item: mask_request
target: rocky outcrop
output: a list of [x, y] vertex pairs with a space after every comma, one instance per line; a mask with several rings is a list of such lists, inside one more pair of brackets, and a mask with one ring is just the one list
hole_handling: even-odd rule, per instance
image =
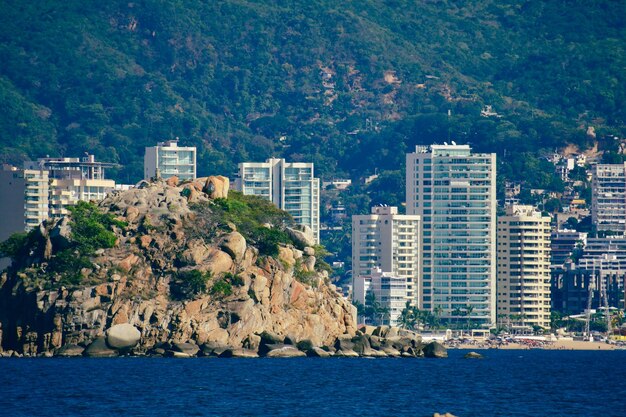
[[[37, 248], [19, 265], [0, 276], [0, 350], [3, 356], [74, 356], [107, 357], [122, 355], [147, 355], [181, 357], [325, 357], [419, 357], [426, 354], [421, 338], [413, 332], [385, 326], [356, 328], [354, 306], [337, 293], [326, 273], [317, 271], [311, 234], [304, 230], [292, 229], [292, 244], [280, 243], [277, 258], [265, 255], [245, 238], [238, 226], [217, 216], [213, 210], [215, 198], [226, 198], [227, 182], [220, 183], [226, 188], [211, 188], [221, 184], [208, 178], [190, 182], [166, 181], [144, 182], [137, 188], [113, 194], [100, 203], [100, 208], [119, 221], [113, 229], [117, 242], [110, 248], [97, 250], [90, 254], [90, 263], [79, 271], [81, 284], [67, 283], [60, 274], [47, 268], [59, 251], [72, 243], [71, 223], [67, 220], [45, 223], [36, 232]], [[296, 279], [296, 267], [307, 273], [306, 283]], [[283, 227], [278, 223], [268, 227]]]
[[[280, 252], [294, 261], [290, 265], [271, 257], [259, 255], [259, 250], [248, 242], [234, 224], [217, 219], [210, 208], [214, 198], [228, 198], [228, 182], [226, 178], [210, 177], [189, 182], [169, 181], [142, 182], [140, 186], [127, 191], [114, 193], [98, 205], [102, 210], [111, 214], [125, 226], [113, 227], [117, 240], [113, 248], [99, 250], [90, 255], [91, 266], [80, 271], [81, 284], [65, 284], [61, 275], [47, 270], [48, 261], [70, 244], [72, 233], [69, 220], [44, 223], [37, 234], [45, 251], [34, 254], [16, 269], [2, 275], [0, 281], [0, 346], [11, 354], [30, 356], [51, 354], [101, 356], [128, 354], [231, 356], [249, 357], [258, 354], [263, 334], [275, 334], [279, 344], [287, 338], [295, 344], [304, 340], [311, 342], [309, 348], [331, 345], [339, 335], [355, 336], [354, 307], [337, 293], [324, 273], [318, 272], [304, 284], [294, 277], [295, 260], [304, 257], [294, 245], [281, 245]], [[193, 271], [198, 271], [209, 279], [202, 287], [176, 293], [177, 285], [186, 285], [180, 278]], [[293, 354], [292, 349], [306, 355], [306, 351], [290, 346], [282, 355]], [[212, 288], [217, 283], [222, 283], [219, 291]]]

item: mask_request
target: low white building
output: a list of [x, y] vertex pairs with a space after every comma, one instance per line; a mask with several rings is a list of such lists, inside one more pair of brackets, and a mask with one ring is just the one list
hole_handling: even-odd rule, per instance
[[196, 147], [179, 147], [177, 139], [158, 143], [157, 146], [145, 148], [144, 162], [144, 179], [148, 180], [153, 177], [157, 176], [157, 171], [161, 178], [166, 179], [175, 176], [182, 180], [192, 180], [196, 178]]
[[365, 306], [367, 294], [371, 292], [375, 296], [375, 300], [379, 302], [382, 309], [388, 309], [388, 313], [375, 318], [378, 324], [391, 325], [397, 325], [399, 318], [409, 299], [407, 288], [407, 279], [387, 272], [382, 272], [380, 268], [375, 268], [371, 274], [356, 277], [354, 281], [353, 300], [357, 301]]

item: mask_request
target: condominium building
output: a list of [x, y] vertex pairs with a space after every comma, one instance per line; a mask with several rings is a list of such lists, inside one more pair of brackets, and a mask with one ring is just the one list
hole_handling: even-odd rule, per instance
[[575, 230], [559, 230], [551, 232], [551, 270], [562, 270], [566, 269], [565, 264], [572, 261], [573, 256], [576, 254], [576, 251], [582, 251], [586, 244], [587, 238], [587, 233], [574, 231]]
[[594, 165], [592, 172], [592, 223], [597, 231], [610, 231], [622, 234], [626, 233], [626, 163], [621, 164], [600, 164]]
[[353, 300], [359, 302], [366, 307], [368, 298], [367, 295], [371, 293], [379, 304], [381, 308], [387, 310], [387, 314], [383, 314], [379, 317], [374, 317], [374, 323], [384, 325], [398, 325], [398, 319], [406, 305], [407, 297], [407, 279], [390, 273], [384, 272], [379, 268], [374, 268], [371, 274], [357, 277], [354, 281]]
[[27, 171], [36, 172], [47, 172], [49, 183], [48, 190], [47, 217], [54, 218], [59, 218], [68, 214], [67, 207], [75, 205], [80, 201], [98, 201], [103, 199], [115, 189], [115, 180], [105, 179], [105, 170], [116, 165], [102, 162], [97, 162], [92, 154], [81, 158], [41, 158], [36, 161], [30, 161], [23, 164]]
[[530, 329], [534, 326], [545, 328], [550, 328], [550, 284], [551, 280], [550, 259], [550, 216], [544, 216], [532, 206], [518, 205], [506, 207], [506, 214], [498, 218], [497, 241], [497, 313], [508, 318], [512, 316], [514, 325]]
[[442, 319], [451, 322], [460, 311], [465, 311], [474, 323], [487, 326], [495, 322], [496, 316], [496, 159], [495, 154], [473, 154], [468, 145], [453, 144], [417, 146], [414, 153], [406, 154], [406, 194], [407, 214], [421, 216], [423, 233], [422, 246], [422, 268], [421, 272], [422, 288], [420, 295], [423, 310], [440, 310]]
[[165, 179], [175, 176], [182, 180], [192, 180], [196, 178], [196, 147], [178, 147], [178, 140], [169, 140], [171, 141], [159, 142], [156, 147], [145, 147], [144, 164], [144, 179], [148, 180], [158, 176]]
[[5, 164], [0, 172], [0, 218], [0, 241], [7, 239], [11, 234], [20, 231], [28, 231], [37, 226], [48, 217], [48, 172], [43, 170], [23, 170]]
[[106, 168], [114, 165], [95, 161], [91, 154], [83, 158], [42, 158], [35, 161], [24, 162], [24, 170], [5, 165], [0, 173], [0, 215], [3, 219], [0, 223], [0, 240], [6, 239], [10, 234], [21, 231], [28, 231], [36, 227], [43, 221], [49, 218], [57, 218], [67, 214], [67, 207], [75, 204], [79, 201], [101, 200], [115, 188], [115, 182], [104, 178]]
[[406, 299], [416, 306], [421, 307], [419, 295], [421, 290], [420, 269], [420, 215], [399, 215], [397, 207], [378, 207], [372, 207], [370, 215], [352, 215], [352, 274], [355, 280], [354, 286], [356, 286], [356, 278], [363, 276], [370, 276], [378, 269], [395, 277], [406, 279]]
[[288, 212], [294, 219], [297, 224], [308, 226], [313, 232], [315, 241], [319, 244], [319, 213], [320, 183], [319, 179], [314, 177], [314, 164], [301, 162], [291, 163], [287, 162], [283, 159], [271, 158], [261, 163], [248, 162], [239, 164], [239, 175], [235, 182], [235, 188], [244, 194], [259, 196], [273, 202], [277, 207]]

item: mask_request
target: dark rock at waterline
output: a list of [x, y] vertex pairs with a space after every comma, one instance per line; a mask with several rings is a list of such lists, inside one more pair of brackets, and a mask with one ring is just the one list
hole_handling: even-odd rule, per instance
[[447, 358], [448, 356], [447, 350], [444, 346], [437, 342], [434, 341], [424, 346], [423, 351], [425, 357], [430, 358]]
[[465, 359], [482, 359], [485, 357], [481, 354], [476, 352], [471, 351], [473, 352], [469, 352], [466, 354], [464, 356]]
[[118, 356], [118, 352], [114, 349], [111, 349], [106, 343], [106, 339], [103, 337], [97, 337], [85, 350], [83, 355], [90, 357], [113, 357]]

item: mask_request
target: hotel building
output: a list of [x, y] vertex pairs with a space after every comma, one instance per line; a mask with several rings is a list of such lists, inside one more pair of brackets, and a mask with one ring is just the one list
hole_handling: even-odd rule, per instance
[[461, 311], [468, 315], [474, 324], [488, 326], [496, 322], [496, 154], [473, 154], [469, 145], [456, 145], [453, 141], [452, 145], [417, 146], [414, 153], [406, 154], [406, 194], [407, 214], [421, 216], [423, 234], [422, 245], [422, 267], [421, 272], [422, 288], [420, 294], [422, 308], [433, 312], [439, 310], [444, 321], [452, 322]]
[[370, 215], [352, 215], [352, 273], [356, 284], [356, 279], [365, 276], [371, 276], [379, 269], [393, 277], [402, 278], [406, 280], [406, 296], [405, 303], [408, 299], [414, 305], [421, 307], [419, 295], [421, 290], [420, 269], [420, 216], [414, 215], [399, 215], [397, 207], [372, 207]]
[[512, 317], [514, 326], [528, 330], [535, 326], [550, 328], [550, 285], [551, 281], [550, 258], [550, 239], [551, 233], [549, 216], [544, 216], [532, 206], [518, 205], [513, 205], [506, 208], [506, 214], [498, 218], [497, 241], [497, 314], [508, 318]]
[[145, 147], [144, 164], [144, 179], [148, 180], [153, 177], [159, 176], [165, 179], [175, 176], [181, 180], [192, 180], [196, 178], [196, 147], [178, 147], [178, 140], [169, 140], [171, 141], [159, 142], [156, 147]]
[[235, 188], [246, 195], [256, 195], [271, 201], [279, 208], [288, 212], [294, 219], [297, 224], [308, 226], [312, 230], [315, 241], [319, 243], [320, 216], [319, 212], [320, 200], [320, 179], [314, 177], [314, 164], [301, 162], [290, 163], [282, 159], [272, 158], [262, 163], [247, 162], [239, 164], [239, 175], [235, 182]]

